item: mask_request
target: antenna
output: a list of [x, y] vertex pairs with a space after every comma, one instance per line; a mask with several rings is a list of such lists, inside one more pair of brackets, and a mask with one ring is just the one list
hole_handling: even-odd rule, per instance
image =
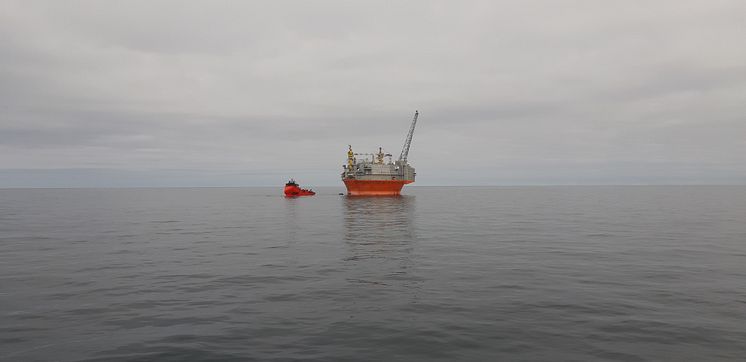
[[413, 135], [418, 117], [418, 112], [416, 109], [412, 122], [399, 158], [399, 161], [403, 161], [403, 163], [406, 163]]

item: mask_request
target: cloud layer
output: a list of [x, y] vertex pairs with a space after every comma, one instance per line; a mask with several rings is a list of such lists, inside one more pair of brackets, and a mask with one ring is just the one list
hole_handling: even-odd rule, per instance
[[[180, 186], [192, 178], [202, 186], [214, 175], [215, 185], [274, 184], [289, 175], [318, 184], [336, 185], [347, 144], [368, 153], [380, 146], [397, 154], [415, 108], [422, 111], [410, 158], [418, 172], [418, 184], [714, 183], [746, 183], [746, 46], [746, 3], [739, 1], [632, 1], [616, 3], [592, 1], [356, 2], [334, 1], [295, 2], [77, 1], [55, 2], [2, 1], [0, 11], [0, 186], [22, 186], [26, 180], [60, 187], [54, 175], [131, 174], [142, 185], [166, 172], [182, 174]], [[107, 186], [106, 176], [78, 184]]]

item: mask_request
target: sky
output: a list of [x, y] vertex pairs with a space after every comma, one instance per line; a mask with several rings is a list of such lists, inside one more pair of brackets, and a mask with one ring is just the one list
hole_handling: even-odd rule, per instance
[[417, 169], [417, 185], [720, 184], [746, 184], [746, 2], [740, 0], [612, 1], [144, 1], [0, 1], [0, 187], [275, 186], [294, 176], [303, 186], [338, 186], [348, 144], [357, 152], [387, 151], [398, 156], [415, 110], [421, 111], [408, 160]]

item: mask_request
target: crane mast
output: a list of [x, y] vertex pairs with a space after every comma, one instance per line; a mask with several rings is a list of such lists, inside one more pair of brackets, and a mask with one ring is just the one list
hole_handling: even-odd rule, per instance
[[399, 159], [400, 162], [406, 163], [413, 135], [418, 117], [418, 111], [415, 111], [414, 117], [408, 133], [403, 147]]

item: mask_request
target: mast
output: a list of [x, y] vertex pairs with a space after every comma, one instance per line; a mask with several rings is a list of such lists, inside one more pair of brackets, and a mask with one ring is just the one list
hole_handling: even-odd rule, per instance
[[418, 112], [416, 109], [413, 120], [408, 133], [403, 147], [399, 159], [400, 162], [406, 163], [413, 135], [418, 117]]

